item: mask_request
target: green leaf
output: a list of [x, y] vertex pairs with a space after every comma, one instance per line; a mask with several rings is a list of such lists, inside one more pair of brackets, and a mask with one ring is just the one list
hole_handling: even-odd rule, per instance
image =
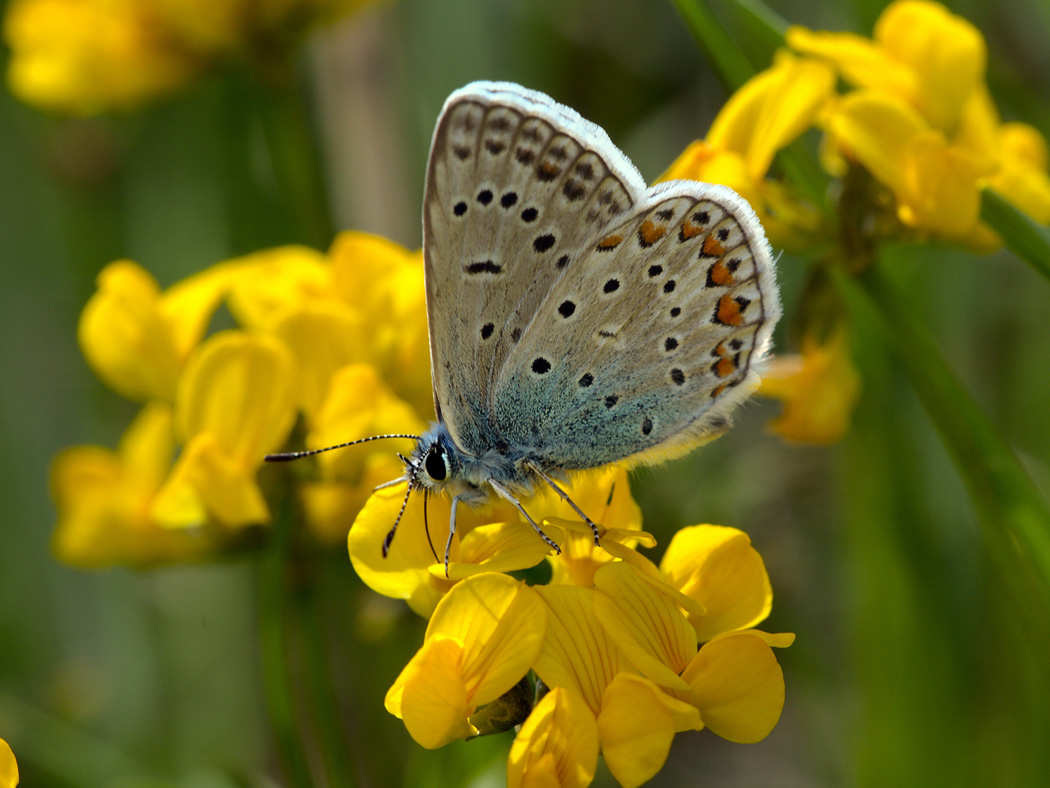
[[968, 487], [989, 550], [1021, 609], [1028, 608], [1029, 623], [1041, 621], [1039, 637], [1047, 637], [1046, 622], [1050, 606], [1050, 505], [943, 360], [926, 326], [915, 317], [919, 310], [911, 307], [875, 265], [855, 280], [840, 272], [836, 279], [853, 308], [874, 308], [890, 345]]
[[1024, 260], [1045, 277], [1050, 278], [1050, 230], [1036, 222], [1017, 208], [1000, 194], [989, 188], [984, 188], [981, 193], [981, 218], [999, 233], [1008, 249]]

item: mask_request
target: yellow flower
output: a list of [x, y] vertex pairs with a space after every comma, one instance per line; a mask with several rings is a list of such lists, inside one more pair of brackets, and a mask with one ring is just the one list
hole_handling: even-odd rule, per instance
[[19, 779], [19, 775], [16, 761], [13, 753], [10, 747], [6, 741], [0, 738], [0, 788], [14, 788], [18, 785]]
[[[975, 27], [937, 3], [920, 0], [899, 0], [888, 5], [876, 23], [872, 41], [851, 33], [814, 32], [796, 26], [787, 32], [787, 43], [799, 53], [831, 63], [855, 89], [833, 105], [821, 122], [836, 149], [827, 150], [826, 162], [834, 162], [839, 152], [858, 162], [894, 194], [899, 221], [908, 227], [933, 233], [985, 252], [1000, 244], [993, 231], [979, 222], [979, 187], [989, 184], [1039, 222], [1050, 220], [1050, 185], [1045, 158], [1025, 154], [1045, 145], [1034, 130], [1002, 126], [984, 81], [987, 53], [984, 39]], [[1014, 147], [1019, 135], [1027, 139]]]
[[144, 408], [125, 433], [117, 452], [94, 446], [70, 447], [55, 458], [51, 472], [52, 494], [58, 510], [58, 522], [52, 540], [52, 548], [60, 561], [77, 567], [92, 568], [114, 565], [145, 566], [204, 557], [219, 545], [214, 533], [202, 530], [172, 532], [162, 528], [151, 515], [151, 506], [171, 467], [174, 450], [174, 441], [171, 408], [158, 402]]
[[237, 272], [235, 268], [219, 266], [187, 279], [163, 293], [149, 273], [131, 261], [118, 261], [107, 266], [98, 276], [98, 290], [83, 309], [78, 328], [78, 338], [83, 353], [97, 375], [113, 389], [132, 400], [142, 401], [153, 399], [170, 402], [174, 399], [178, 379], [186, 359], [203, 334], [211, 317]]
[[253, 476], [265, 454], [280, 448], [295, 418], [291, 360], [285, 347], [272, 337], [228, 330], [206, 340], [191, 358], [180, 381], [176, 405], [176, 431], [185, 448], [153, 507], [154, 516], [171, 527], [196, 526], [212, 520], [229, 527], [269, 522], [269, 512]]
[[507, 788], [524, 788], [534, 786], [546, 786], [550, 788], [584, 788], [592, 782], [597, 767], [598, 751], [597, 723], [594, 716], [581, 697], [569, 690], [558, 687], [547, 694], [532, 711], [518, 733], [511, 748], [507, 769]]
[[250, 55], [262, 60], [296, 43], [312, 24], [346, 14], [363, 4], [360, 0], [12, 0], [4, 20], [4, 37], [12, 52], [7, 79], [12, 92], [26, 102], [53, 111], [81, 115], [128, 109], [182, 88], [216, 60]]
[[148, 3], [137, 0], [12, 0], [4, 20], [4, 37], [12, 52], [8, 73], [8, 86], [21, 100], [45, 109], [77, 115], [89, 115], [112, 109], [125, 109], [182, 87], [197, 73], [202, 64], [200, 58], [184, 48], [158, 25]]
[[744, 197], [756, 210], [774, 241], [780, 243], [794, 235], [793, 228], [812, 229], [815, 219], [809, 211], [765, 177], [777, 151], [787, 146], [813, 124], [818, 114], [834, 92], [834, 72], [828, 65], [811, 60], [800, 59], [781, 51], [772, 67], [756, 75], [731, 96], [714, 121], [705, 140], [693, 142], [659, 179], [666, 180], [682, 178], [727, 185]]
[[[626, 787], [638, 785], [655, 775], [663, 765], [676, 731], [703, 727], [696, 709], [662, 691], [652, 681], [637, 674], [634, 667], [601, 623], [597, 613], [599, 594], [593, 588], [553, 585], [536, 589], [547, 605], [547, 635], [533, 668], [546, 685], [567, 692], [571, 698], [581, 698], [589, 715], [580, 709], [572, 717], [548, 723], [548, 738], [570, 743], [575, 749], [586, 751], [600, 748], [612, 773]], [[527, 748], [545, 745], [523, 742], [520, 735], [512, 751], [508, 768], [523, 769], [527, 777], [529, 762], [543, 762]], [[584, 721], [577, 724], [577, 720], [589, 716], [598, 727]], [[628, 574], [635, 571], [622, 563], [618, 563]]]
[[435, 748], [478, 733], [468, 719], [480, 707], [497, 699], [520, 681], [531, 667], [542, 645], [546, 627], [546, 611], [543, 602], [531, 588], [505, 575], [485, 573], [470, 578], [457, 585], [437, 606], [428, 626], [423, 646], [404, 669], [386, 695], [386, 709], [404, 721], [407, 730], [418, 743], [427, 748]]
[[897, 0], [886, 7], [876, 23], [872, 41], [851, 33], [813, 32], [801, 27], [792, 27], [787, 34], [787, 42], [795, 51], [832, 62], [847, 80], [859, 88], [869, 88], [900, 98], [912, 106], [933, 127], [947, 134], [953, 133], [973, 92], [982, 88], [987, 57], [985, 42], [979, 31], [963, 18], [952, 14], [942, 5], [924, 0]]
[[769, 424], [770, 429], [789, 441], [819, 445], [826, 445], [840, 440], [848, 431], [853, 410], [860, 392], [860, 378], [850, 356], [848, 336], [845, 328], [838, 328], [823, 343], [812, 336], [804, 336], [801, 355], [775, 357], [764, 374], [758, 394], [783, 400], [785, 405], [783, 414]]

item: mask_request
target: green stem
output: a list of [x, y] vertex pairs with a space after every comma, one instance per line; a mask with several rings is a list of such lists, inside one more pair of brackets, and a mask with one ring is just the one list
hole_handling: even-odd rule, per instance
[[909, 306], [876, 265], [871, 267], [854, 280], [840, 272], [836, 279], [850, 302], [859, 305], [862, 301], [875, 310], [889, 342], [968, 487], [990, 551], [1021, 610], [1026, 610], [1037, 629], [1031, 634], [1044, 642], [1048, 635], [1047, 622], [1050, 617], [1050, 505], [945, 363], [926, 327], [916, 317], [918, 310]]
[[672, 0], [694, 38], [711, 61], [716, 72], [729, 92], [736, 90], [754, 75], [755, 71], [740, 45], [726, 33], [719, 19], [706, 4], [695, 0]]
[[299, 712], [289, 648], [293, 638], [294, 607], [290, 603], [291, 569], [291, 506], [285, 505], [278, 509], [271, 527], [271, 542], [262, 563], [260, 581], [260, 632], [263, 679], [271, 727], [281, 767], [291, 787], [306, 788], [313, 783], [301, 736], [303, 726]]
[[981, 218], [998, 232], [1009, 249], [1047, 279], [1050, 279], [1050, 230], [1036, 222], [992, 189], [986, 188], [981, 191]]

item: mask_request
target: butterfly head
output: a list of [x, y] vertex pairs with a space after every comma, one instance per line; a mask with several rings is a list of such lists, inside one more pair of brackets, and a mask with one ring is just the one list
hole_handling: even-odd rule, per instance
[[461, 470], [461, 465], [456, 448], [445, 426], [439, 422], [432, 425], [430, 429], [420, 437], [410, 457], [404, 458], [406, 463], [406, 475], [411, 487], [420, 487], [433, 492], [439, 492], [458, 480]]

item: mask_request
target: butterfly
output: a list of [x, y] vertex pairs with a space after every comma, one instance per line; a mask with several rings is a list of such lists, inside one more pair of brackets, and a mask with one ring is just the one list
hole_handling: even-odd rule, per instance
[[[402, 476], [382, 486], [408, 483], [401, 513], [413, 491], [451, 495], [450, 535], [443, 555], [447, 572], [458, 504], [477, 505], [495, 495], [512, 503], [554, 551], [560, 550], [524, 508], [520, 500], [546, 484], [590, 526], [598, 545], [600, 530], [560, 486], [571, 473], [613, 463], [644, 464], [678, 456], [726, 431], [731, 411], [754, 390], [780, 309], [771, 250], [757, 216], [746, 201], [725, 186], [674, 180], [648, 188], [638, 171], [601, 128], [544, 94], [507, 82], [475, 82], [450, 94], [437, 121], [428, 162], [423, 209], [425, 282], [436, 420], [423, 435], [375, 436], [320, 450], [271, 455], [268, 459], [291, 459], [379, 438], [400, 437], [416, 440]], [[400, 513], [382, 546], [386, 556], [401, 517]]]

